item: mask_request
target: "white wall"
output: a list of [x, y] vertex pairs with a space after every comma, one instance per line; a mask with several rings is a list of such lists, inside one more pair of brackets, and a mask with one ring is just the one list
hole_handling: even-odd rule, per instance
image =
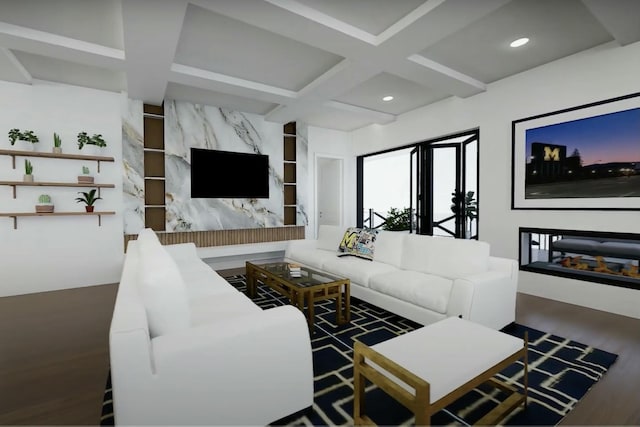
[[[356, 216], [356, 160], [351, 151], [350, 135], [345, 132], [310, 126], [308, 126], [308, 162], [309, 168], [307, 188], [312, 189], [315, 196], [316, 164], [316, 157], [326, 157], [343, 159], [343, 184], [344, 190], [342, 223], [346, 226], [355, 226]], [[309, 197], [309, 223], [305, 231], [306, 238], [315, 238], [317, 230], [316, 219], [316, 202], [315, 197]]]
[[[450, 98], [399, 117], [396, 122], [386, 125], [375, 125], [352, 132], [353, 150], [356, 155], [373, 152], [475, 128], [480, 128], [480, 239], [490, 243], [494, 255], [518, 259], [518, 227], [523, 226], [640, 233], [639, 212], [573, 211], [514, 211], [510, 210], [511, 190], [511, 122], [518, 119], [639, 91], [640, 61], [640, 43], [620, 47], [612, 43], [519, 74], [490, 85], [486, 92], [466, 99]], [[519, 291], [589, 307], [640, 318], [640, 291], [525, 272], [520, 272]]]
[[[102, 134], [107, 144], [102, 155], [115, 157], [115, 163], [103, 162], [98, 175], [96, 162], [58, 159], [31, 158], [36, 181], [76, 182], [83, 164], [91, 169], [97, 183], [113, 183], [117, 188], [101, 190], [103, 199], [96, 202], [96, 210], [116, 211], [116, 215], [102, 217], [102, 226], [98, 227], [98, 217], [89, 216], [30, 217], [18, 218], [18, 228], [14, 231], [12, 218], [0, 218], [0, 296], [6, 296], [118, 282], [121, 273], [123, 254], [121, 127], [121, 95], [108, 92], [40, 81], [35, 81], [31, 86], [0, 81], [0, 131], [5, 136], [0, 138], [0, 148], [12, 149], [6, 136], [9, 128], [32, 129], [40, 140], [34, 151], [51, 152], [54, 131], [61, 136], [63, 153], [87, 153], [78, 151], [76, 137], [79, 131]], [[0, 186], [0, 212], [33, 212], [38, 196], [43, 193], [51, 195], [56, 211], [84, 211], [84, 205], [76, 203], [77, 191], [89, 191], [82, 188], [30, 187], [17, 187], [17, 199], [12, 199], [12, 187]], [[0, 156], [0, 180], [22, 180], [25, 158], [17, 157], [15, 171], [11, 166], [11, 156]]]

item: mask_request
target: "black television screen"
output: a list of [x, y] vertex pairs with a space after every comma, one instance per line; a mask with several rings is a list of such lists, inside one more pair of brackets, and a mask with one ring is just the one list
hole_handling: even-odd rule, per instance
[[269, 160], [267, 155], [252, 154], [226, 151], [191, 148], [191, 198], [269, 198]]

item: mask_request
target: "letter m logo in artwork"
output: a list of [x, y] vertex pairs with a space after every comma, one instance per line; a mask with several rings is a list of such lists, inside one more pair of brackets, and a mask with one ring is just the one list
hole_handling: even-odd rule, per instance
[[560, 148], [558, 147], [552, 148], [548, 146], [544, 146], [544, 161], [560, 161]]
[[341, 247], [350, 248], [354, 248], [358, 238], [358, 232], [353, 232], [349, 233], [345, 233], [345, 234], [340, 245]]

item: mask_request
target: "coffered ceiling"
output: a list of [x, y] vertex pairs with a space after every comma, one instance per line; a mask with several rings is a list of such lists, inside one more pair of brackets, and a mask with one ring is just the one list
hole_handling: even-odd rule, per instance
[[[549, 62], [605, 43], [610, 48], [640, 41], [640, 0], [46, 0], [0, 0], [0, 79], [27, 84], [39, 79], [128, 93], [130, 97], [158, 105], [165, 99], [183, 100], [264, 115], [267, 120], [283, 123], [296, 119], [327, 128], [351, 130], [374, 123], [391, 123], [398, 115], [448, 97], [468, 97], [489, 90], [487, 84]], [[509, 48], [509, 42], [524, 36], [531, 42], [519, 48]], [[395, 97], [391, 102], [381, 100], [388, 95]]]

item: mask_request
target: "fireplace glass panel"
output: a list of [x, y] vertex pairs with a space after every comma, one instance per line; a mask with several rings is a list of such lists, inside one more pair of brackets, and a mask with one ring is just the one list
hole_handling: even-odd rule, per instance
[[640, 289], [640, 235], [636, 234], [547, 229], [520, 228], [520, 270], [534, 272], [602, 283], [636, 289]]

